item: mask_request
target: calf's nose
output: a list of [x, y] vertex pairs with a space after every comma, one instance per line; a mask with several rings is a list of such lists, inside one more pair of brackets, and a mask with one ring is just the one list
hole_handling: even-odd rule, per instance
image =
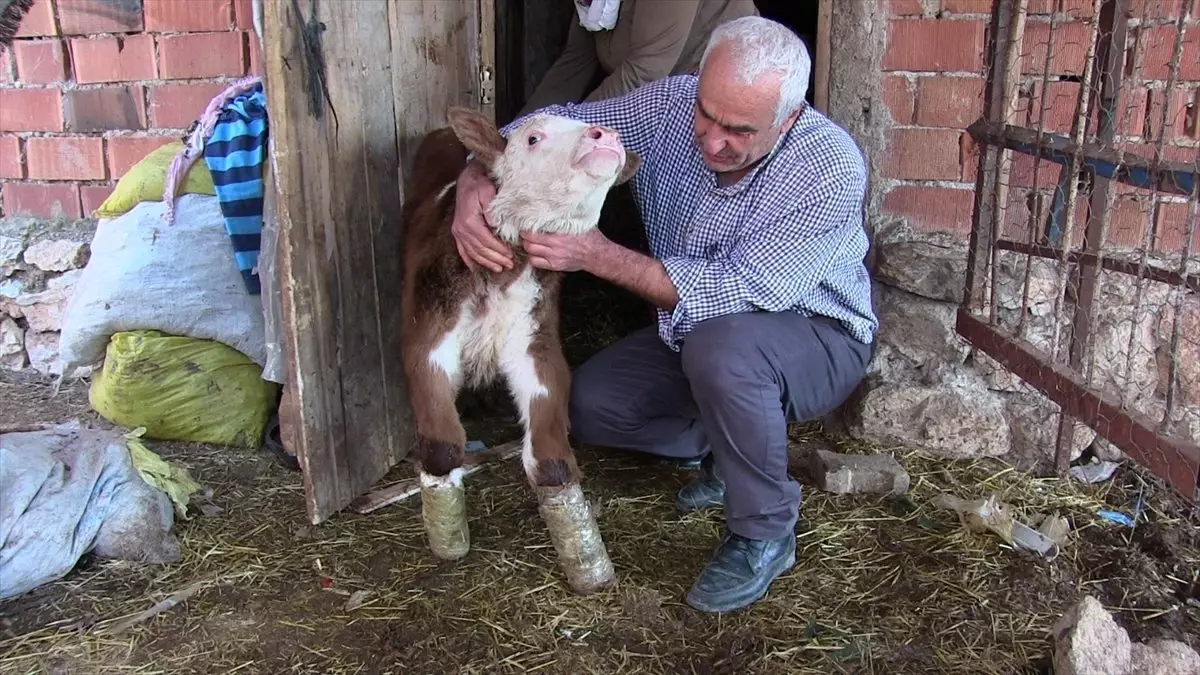
[[593, 126], [588, 128], [586, 134], [587, 138], [596, 141], [605, 141], [612, 142], [617, 139], [617, 133], [613, 130], [598, 126]]

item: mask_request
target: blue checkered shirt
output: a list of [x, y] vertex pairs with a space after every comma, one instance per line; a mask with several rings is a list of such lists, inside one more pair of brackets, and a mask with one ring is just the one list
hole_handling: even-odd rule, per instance
[[[807, 316], [823, 315], [840, 321], [857, 341], [870, 345], [878, 323], [872, 308], [870, 279], [863, 260], [869, 244], [861, 219], [867, 177], [863, 157], [849, 134], [814, 109], [808, 107], [766, 158], [738, 183], [723, 188], [703, 161], [694, 139], [694, 115], [699, 76], [690, 74], [667, 77], [643, 86], [623, 96], [595, 102], [550, 106], [537, 110], [616, 129], [627, 147], [638, 153], [644, 162], [631, 182], [653, 255], [661, 261], [678, 292], [679, 301], [672, 313], [658, 309], [658, 334], [671, 349], [678, 351], [685, 336], [698, 323], [714, 317], [757, 310], [797, 312]], [[500, 130], [505, 137], [526, 118], [519, 118]]]

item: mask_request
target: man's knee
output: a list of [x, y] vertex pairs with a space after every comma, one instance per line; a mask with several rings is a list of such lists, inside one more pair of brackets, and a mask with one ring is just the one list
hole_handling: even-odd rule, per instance
[[712, 318], [695, 325], [688, 334], [681, 349], [682, 367], [693, 388], [709, 386], [723, 387], [736, 379], [740, 380], [760, 374], [766, 376], [766, 371], [761, 367], [766, 365], [764, 356], [756, 346], [748, 326], [755, 315], [747, 313], [728, 315]]

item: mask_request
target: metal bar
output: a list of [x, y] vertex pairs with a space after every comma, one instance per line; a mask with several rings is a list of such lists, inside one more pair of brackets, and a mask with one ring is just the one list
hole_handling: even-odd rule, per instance
[[[1003, 159], [1004, 152], [982, 145], [977, 175], [963, 304], [980, 307], [994, 295], [988, 289], [987, 283], [994, 253], [991, 242], [998, 238], [997, 223], [1002, 221], [997, 214], [1003, 212], [1004, 203], [997, 199], [1007, 200], [1007, 189], [998, 187], [1000, 183], [1006, 183], [1008, 172]], [[1020, 60], [1020, 43], [1023, 38], [1025, 0], [997, 0], [993, 3], [986, 48], [988, 74], [985, 81], [984, 118], [1006, 126], [1011, 122], [1015, 108]], [[999, 63], [1002, 47], [1005, 61]]]
[[[1095, 305], [1095, 298], [1102, 268], [1098, 263], [1108, 231], [1115, 194], [1110, 181], [1093, 176], [1090, 186], [1090, 199], [1083, 251], [1098, 259], [1082, 262], [1075, 273], [1077, 290], [1069, 344], [1068, 364], [1076, 373], [1091, 373], [1091, 368], [1085, 369], [1084, 363], [1089, 351]], [[1111, 146], [1116, 134], [1116, 107], [1123, 74], [1126, 30], [1125, 0], [1104, 0], [1100, 6], [1097, 18], [1098, 38], [1092, 79], [1098, 86], [1090, 91], [1090, 109], [1096, 115], [1097, 125], [1096, 142], [1102, 146]], [[1068, 470], [1076, 425], [1076, 421], [1062, 414], [1055, 457], [1056, 469], [1061, 472]], [[1123, 158], [1118, 148], [1117, 168]], [[1068, 240], [1063, 248], [1070, 248], [1072, 243]], [[1090, 113], [1085, 120], [1085, 126], [1091, 119]]]
[[1155, 432], [1156, 422], [1140, 412], [1128, 412], [1109, 396], [1092, 390], [1064, 364], [1052, 363], [1047, 354], [1011, 338], [974, 316], [966, 308], [959, 308], [956, 325], [957, 332], [976, 348], [988, 354], [1007, 369], [1060, 405], [1065, 413], [1082, 421], [1139, 463], [1165, 480], [1188, 500], [1196, 499], [1197, 477], [1200, 473], [1200, 446], [1175, 435], [1159, 434]]
[[[1125, 153], [1124, 162], [1118, 162], [1115, 152], [1090, 142], [1080, 144], [1079, 153], [1085, 166], [1098, 177], [1113, 180], [1133, 186], [1181, 196], [1190, 196], [1200, 172], [1196, 165], [1181, 162], [1163, 161], [1158, 162], [1134, 153]], [[1047, 134], [1039, 143], [1034, 130], [1012, 125], [1004, 125], [981, 118], [968, 127], [967, 131], [979, 144], [992, 145], [1046, 159], [1065, 166], [1077, 150], [1069, 137], [1057, 134]]]
[[[1184, 286], [1193, 292], [1200, 292], [1200, 274], [1189, 274], [1185, 277], [1180, 272], [1151, 267], [1140, 268], [1137, 262], [1127, 261], [1101, 256], [1091, 253], [1072, 251], [1067, 253], [1067, 261], [1075, 263], [1087, 263], [1096, 264], [1106, 270], [1128, 274], [1132, 276], [1139, 276], [1148, 280], [1174, 286]], [[1057, 259], [1061, 250], [1049, 246], [1033, 244], [1005, 239], [995, 241], [995, 247], [1038, 257], [1050, 259]]]

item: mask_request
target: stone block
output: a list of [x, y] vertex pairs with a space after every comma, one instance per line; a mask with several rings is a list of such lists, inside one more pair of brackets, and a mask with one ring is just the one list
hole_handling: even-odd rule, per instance
[[1131, 665], [1131, 641], [1127, 634], [1105, 610], [1099, 601], [1090, 596], [1086, 596], [1055, 623], [1051, 630], [1055, 643], [1053, 662], [1055, 675], [1127, 675]]
[[889, 455], [847, 455], [817, 448], [809, 457], [809, 473], [820, 489], [837, 494], [881, 493], [886, 494], [905, 494], [910, 486], [910, 476], [895, 458]]

